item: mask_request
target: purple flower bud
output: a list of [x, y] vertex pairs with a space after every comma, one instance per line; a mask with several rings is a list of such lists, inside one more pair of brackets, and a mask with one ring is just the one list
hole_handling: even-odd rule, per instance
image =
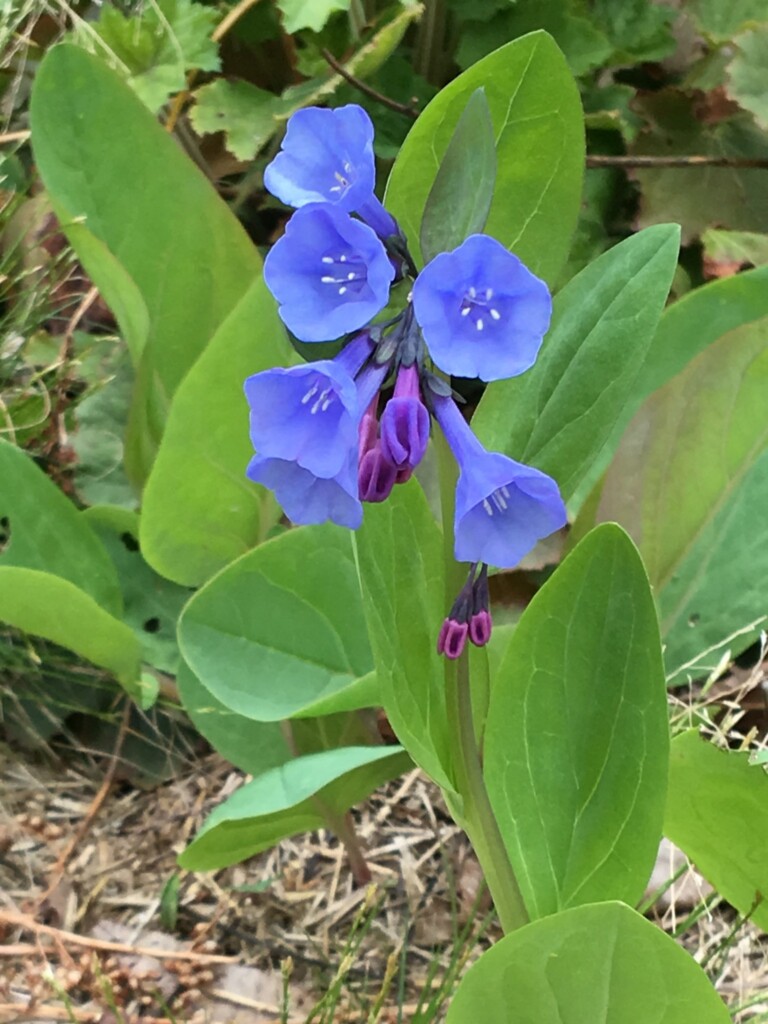
[[469, 630], [467, 622], [459, 622], [447, 617], [442, 624], [438, 640], [437, 649], [438, 654], [443, 654], [450, 659], [454, 660], [460, 657], [465, 647]]
[[329, 520], [339, 525], [355, 530], [362, 524], [362, 508], [358, 496], [356, 468], [356, 453], [353, 449], [341, 471], [332, 478], [320, 478], [294, 462], [258, 455], [251, 460], [247, 470], [248, 477], [273, 491], [279, 503], [290, 520], [299, 525], [315, 524]]
[[490, 236], [472, 235], [453, 251], [437, 255], [417, 277], [413, 289], [414, 312], [435, 363], [446, 373], [492, 381], [519, 375], [534, 363], [551, 316], [551, 299], [546, 284], [530, 272], [521, 261]]
[[472, 615], [469, 624], [469, 637], [472, 643], [479, 647], [486, 645], [490, 640], [492, 629], [492, 621], [490, 612], [484, 609]]
[[393, 396], [386, 404], [381, 419], [381, 445], [386, 456], [399, 470], [415, 468], [424, 456], [429, 441], [430, 421], [429, 413], [421, 399], [418, 368], [415, 364], [406, 368], [401, 367], [397, 377]]
[[382, 243], [372, 229], [328, 204], [311, 204], [297, 211], [288, 222], [285, 233], [271, 249], [264, 263], [264, 280], [280, 305], [279, 312], [284, 324], [301, 340], [310, 342], [330, 340], [363, 327], [386, 305], [395, 270]]
[[388, 498], [396, 482], [397, 469], [384, 455], [380, 441], [377, 440], [365, 453], [360, 460], [358, 471], [359, 495], [361, 500], [369, 502], [382, 502]]
[[349, 343], [334, 360], [324, 360], [287, 368], [274, 368], [248, 377], [244, 386], [250, 409], [250, 435], [254, 448], [261, 456], [296, 462], [318, 477], [332, 478], [341, 470], [356, 442], [359, 416], [358, 392], [354, 377], [372, 351], [370, 336], [364, 333]]
[[565, 525], [567, 513], [555, 481], [544, 473], [497, 453], [487, 451], [477, 439], [450, 397], [433, 395], [435, 415], [458, 462], [460, 473], [457, 487], [454, 525], [455, 537], [455, 556], [459, 561], [484, 562], [501, 567], [513, 567], [543, 538]]

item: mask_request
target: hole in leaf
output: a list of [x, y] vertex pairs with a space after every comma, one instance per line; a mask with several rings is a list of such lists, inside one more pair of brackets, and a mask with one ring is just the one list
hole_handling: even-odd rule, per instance
[[160, 628], [160, 621], [158, 617], [152, 617], [144, 622], [143, 627], [144, 631], [151, 633], [157, 633]]
[[701, 617], [699, 613], [694, 613], [689, 616], [688, 623], [689, 627], [695, 627], [700, 621]]
[[2, 516], [0, 519], [0, 553], [2, 553], [7, 547], [9, 543], [11, 534], [10, 519], [6, 516]]
[[125, 547], [132, 552], [137, 552], [139, 549], [139, 545], [136, 539], [128, 531], [121, 534], [120, 538]]

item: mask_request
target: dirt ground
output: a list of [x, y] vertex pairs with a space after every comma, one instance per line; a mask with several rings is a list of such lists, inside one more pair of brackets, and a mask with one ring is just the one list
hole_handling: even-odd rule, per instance
[[[338, 1003], [321, 1020], [367, 1021], [379, 996], [382, 1021], [419, 1019], [419, 1008], [449, 990], [456, 974], [498, 935], [478, 866], [465, 839], [446, 813], [438, 790], [416, 770], [381, 791], [354, 813], [355, 827], [366, 850], [372, 885], [356, 886], [336, 837], [322, 831], [292, 838], [236, 867], [201, 875], [178, 871], [174, 860], [214, 805], [241, 784], [244, 776], [214, 754], [186, 762], [171, 781], [146, 790], [118, 778], [104, 781], [109, 759], [51, 762], [0, 746], [0, 1021], [129, 1021], [304, 1022], [324, 992], [339, 991]], [[688, 868], [648, 913], [680, 940], [706, 969], [739, 1022], [768, 1021], [768, 938], [743, 922]], [[653, 884], [660, 885], [678, 868], [679, 855], [667, 847], [661, 851]]]

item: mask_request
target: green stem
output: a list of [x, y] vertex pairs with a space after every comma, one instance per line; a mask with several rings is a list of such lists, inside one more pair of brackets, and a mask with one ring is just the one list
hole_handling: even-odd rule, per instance
[[[529, 920], [517, 880], [496, 821], [484, 781], [473, 716], [468, 654], [466, 650], [458, 661], [445, 660], [446, 707], [450, 749], [454, 752], [455, 786], [462, 803], [463, 824], [479, 860], [504, 931], [508, 933], [526, 924]], [[464, 583], [467, 569], [455, 561], [453, 549], [454, 492], [457, 473], [456, 466], [445, 439], [439, 433], [436, 437], [439, 472], [444, 545], [445, 587], [445, 607], [447, 611]]]

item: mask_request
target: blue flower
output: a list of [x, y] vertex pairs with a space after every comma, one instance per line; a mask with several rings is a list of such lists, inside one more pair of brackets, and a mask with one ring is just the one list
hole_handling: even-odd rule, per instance
[[459, 465], [460, 474], [456, 491], [454, 530], [455, 536], [455, 556], [458, 561], [483, 562], [503, 568], [513, 568], [542, 539], [567, 524], [566, 510], [555, 481], [545, 474], [498, 453], [488, 452], [476, 438], [451, 398], [435, 395], [433, 401], [436, 417]]
[[381, 416], [381, 445], [383, 453], [398, 470], [414, 469], [424, 456], [429, 441], [430, 419], [428, 411], [421, 400], [418, 367], [414, 364], [408, 367], [401, 367], [396, 380], [393, 396], [387, 403]]
[[398, 233], [397, 223], [374, 195], [375, 167], [373, 148], [374, 127], [363, 107], [351, 104], [333, 109], [310, 107], [295, 112], [289, 120], [281, 151], [264, 171], [264, 187], [287, 205], [299, 208], [311, 203], [328, 203], [345, 212], [357, 212], [382, 238]]
[[285, 233], [272, 248], [267, 256], [264, 267], [265, 282], [280, 305], [280, 317], [297, 338], [308, 342], [330, 340], [364, 326], [386, 305], [395, 271], [382, 243], [371, 228], [329, 205], [312, 204], [297, 211], [289, 221]]
[[357, 440], [360, 414], [355, 376], [372, 351], [370, 336], [364, 333], [348, 344], [334, 360], [323, 360], [287, 368], [274, 368], [251, 376], [245, 382], [244, 389], [250, 408], [250, 436], [255, 450], [262, 456], [295, 462], [318, 477], [331, 478], [340, 472]]
[[299, 110], [289, 119], [281, 151], [264, 171], [264, 187], [287, 205], [298, 208], [310, 203], [323, 202], [335, 204], [342, 211], [353, 212], [369, 199], [374, 190], [375, 170], [373, 147], [374, 127], [368, 115], [359, 105], [348, 105], [333, 109], [310, 107]]
[[258, 455], [251, 460], [247, 470], [248, 477], [255, 482], [263, 485], [274, 492], [277, 500], [291, 521], [299, 525], [317, 524], [329, 520], [341, 526], [356, 530], [362, 524], [362, 506], [358, 498], [357, 457], [356, 449], [352, 449], [339, 473], [330, 478], [321, 478], [292, 461]]
[[435, 364], [446, 373], [492, 381], [518, 375], [533, 365], [551, 317], [551, 299], [546, 284], [530, 272], [521, 261], [494, 239], [484, 235], [472, 235], [453, 251], [437, 255], [417, 277], [413, 289], [414, 311]]

